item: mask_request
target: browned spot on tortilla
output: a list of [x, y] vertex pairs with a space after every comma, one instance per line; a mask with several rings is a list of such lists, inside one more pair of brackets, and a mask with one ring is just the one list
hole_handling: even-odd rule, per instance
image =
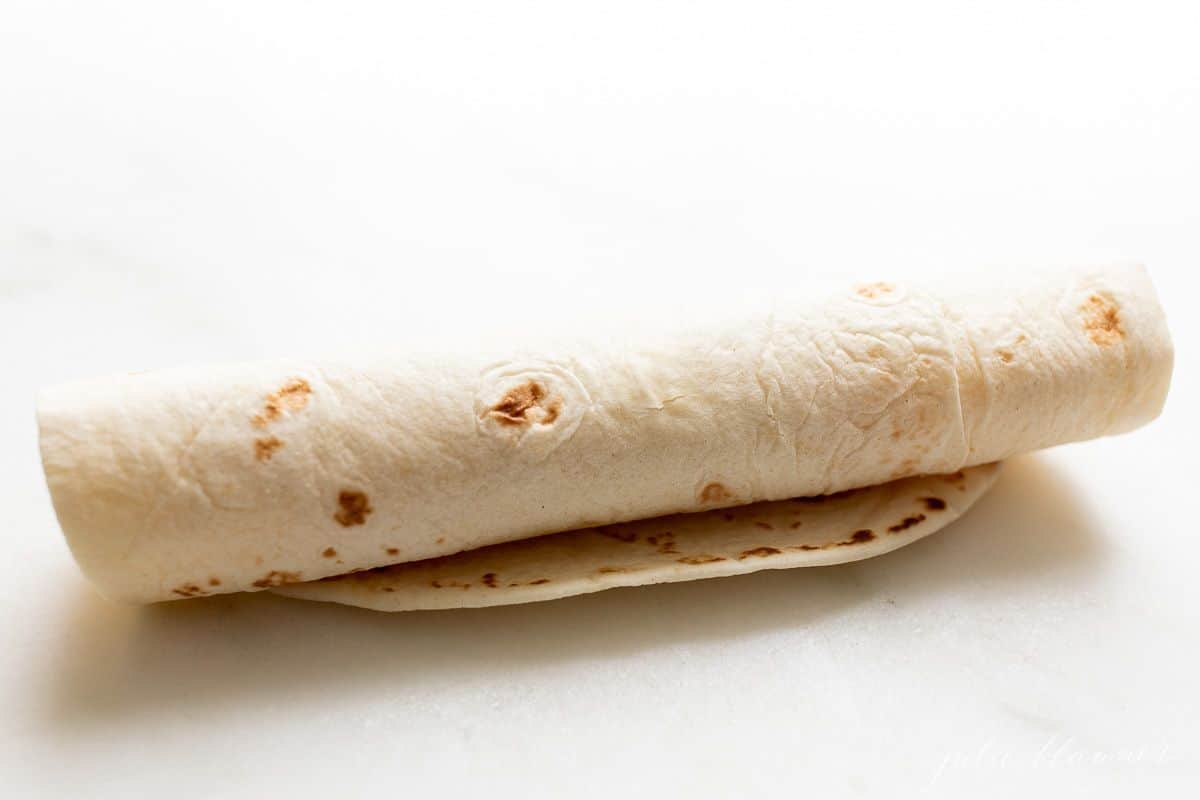
[[839, 542], [837, 546], [845, 546], [853, 544], [868, 542], [874, 539], [875, 535], [873, 531], [869, 529], [861, 529], [854, 532], [850, 539], [846, 541]]
[[921, 499], [927, 510], [936, 511], [940, 511], [946, 509], [946, 503], [943, 499], [935, 497], [925, 497]]
[[800, 520], [795, 522], [791, 523], [789, 527], [792, 529], [796, 529], [800, 528], [803, 524]]
[[373, 511], [366, 494], [359, 490], [340, 490], [337, 500], [339, 509], [334, 515], [334, 519], [340, 524], [345, 527], [365, 524], [366, 516]]
[[711, 482], [704, 486], [699, 493], [698, 499], [700, 503], [707, 504], [722, 503], [732, 499], [734, 495], [722, 484], [718, 482]]
[[1012, 363], [1014, 356], [1011, 351], [1003, 349], [997, 349], [996, 354], [1003, 363]]
[[335, 548], [331, 547], [327, 547], [322, 553], [323, 557], [328, 558], [332, 558], [336, 556], [337, 552]]
[[285, 413], [289, 414], [302, 410], [307, 404], [312, 391], [310, 384], [304, 378], [291, 378], [279, 390], [267, 395], [262, 411], [254, 415], [251, 420], [256, 427], [262, 428], [282, 417]]
[[811, 551], [823, 549], [818, 545], [805, 544], [794, 547], [793, 549], [805, 551]]
[[512, 583], [508, 583], [509, 587], [515, 587], [520, 586], [520, 582], [510, 582]]
[[764, 546], [743, 551], [738, 557], [741, 560], [750, 557], [765, 557], [782, 553], [778, 548]]
[[280, 571], [272, 570], [263, 577], [253, 582], [253, 587], [260, 588], [276, 587], [285, 584], [299, 582], [301, 579], [299, 572]]
[[725, 561], [724, 557], [706, 554], [692, 556], [688, 556], [677, 559], [677, 562], [692, 565], [697, 565]]
[[896, 533], [907, 529], [925, 520], [927, 518], [923, 513], [911, 516], [905, 517], [902, 521], [888, 528], [889, 533]]
[[774, 527], [768, 523], [763, 521], [755, 521], [754, 526], [767, 530], [774, 530]]
[[902, 430], [898, 428], [894, 428], [891, 433], [891, 439], [895, 440], [899, 440], [903, 434]]
[[891, 293], [894, 289], [893, 285], [883, 282], [877, 282], [869, 284], [865, 284], [855, 287], [854, 292], [860, 296], [869, 299], [877, 299], [886, 294]]
[[958, 471], [941, 476], [944, 481], [948, 483], [957, 483], [961, 482], [965, 479], [965, 475], [963, 471]]
[[465, 590], [471, 589], [471, 584], [462, 582], [452, 579], [434, 579], [430, 581], [433, 588], [461, 588]]
[[598, 533], [609, 538], [628, 543], [636, 542], [638, 538], [637, 532], [630, 530], [623, 530], [615, 526], [605, 526], [593, 529]]
[[385, 587], [381, 587], [381, 590], [385, 592], [394, 592], [394, 588], [390, 586], [383, 586]]
[[173, 593], [177, 594], [183, 597], [191, 597], [202, 596], [208, 593], [205, 590], [195, 584], [188, 583], [177, 588], [173, 589]]
[[495, 573], [485, 573], [481, 579], [483, 584], [490, 588], [496, 588], [497, 586]]
[[215, 577], [211, 577], [209, 580], [209, 585], [214, 587], [221, 585], [221, 581]]
[[1113, 300], [1093, 293], [1079, 308], [1083, 315], [1083, 326], [1090, 339], [1099, 346], [1107, 346], [1120, 341], [1124, 334], [1121, 324], [1117, 306]]
[[400, 551], [398, 548], [392, 547], [386, 547], [385, 552], [389, 555], [398, 555]]
[[260, 566], [264, 563], [264, 559], [261, 555], [257, 555], [254, 560], [256, 566]]
[[674, 533], [670, 531], [666, 531], [654, 536], [649, 536], [645, 538], [646, 543], [652, 546], [657, 546], [658, 553], [667, 554], [673, 554], [679, 551], [675, 548]]
[[619, 567], [605, 566], [597, 569], [597, 573], [604, 574], [622, 573], [628, 571], [628, 568], [624, 567]]
[[[561, 410], [561, 400], [554, 397], [543, 403], [547, 398], [546, 389], [537, 381], [529, 380], [508, 390], [504, 396], [488, 410], [488, 414], [503, 425], [510, 426], [520, 426], [535, 422], [546, 425], [553, 423], [557, 418]], [[541, 409], [540, 418], [529, 413], [535, 409]]]
[[529, 585], [539, 585], [551, 582], [549, 578], [540, 578], [529, 582]]
[[275, 436], [260, 438], [255, 439], [254, 445], [256, 459], [262, 462], [265, 462], [270, 460], [276, 450], [283, 446], [284, 442]]

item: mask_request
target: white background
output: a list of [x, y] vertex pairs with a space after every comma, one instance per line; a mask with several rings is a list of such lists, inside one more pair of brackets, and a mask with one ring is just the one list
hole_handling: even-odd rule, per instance
[[[1200, 771], [1196, 445], [1200, 195], [1200, 4], [1072, 2], [944, 3], [12, 3], [0, 1], [0, 542], [0, 783], [8, 797], [516, 797], [766, 793], [770, 796], [1059, 793], [1066, 787], [1125, 797], [1136, 789], [1195, 789]], [[1017, 459], [974, 513], [942, 534], [870, 563], [638, 589], [507, 609], [391, 616], [254, 595], [130, 610], [99, 600], [80, 577], [62, 541], [38, 470], [33, 391], [54, 380], [178, 364], [554, 331], [568, 319], [650, 315], [706, 295], [800, 285], [814, 277], [893, 278], [929, 271], [994, 271], [1010, 264], [1144, 260], [1161, 290], [1178, 348], [1175, 383], [1163, 418], [1142, 432]]]

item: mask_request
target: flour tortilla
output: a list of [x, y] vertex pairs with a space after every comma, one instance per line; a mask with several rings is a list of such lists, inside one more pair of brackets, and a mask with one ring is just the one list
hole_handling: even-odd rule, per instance
[[1103, 267], [1042, 274], [997, 273], [982, 281], [924, 285], [889, 281], [848, 286], [826, 295], [781, 290], [773, 306], [730, 309], [616, 339], [587, 330], [577, 341], [546, 335], [529, 347], [481, 345], [435, 355], [389, 353], [330, 361], [288, 361], [210, 366], [85, 381], [46, 389], [37, 403], [43, 466], [59, 520], [78, 564], [103, 593], [123, 601], [146, 602], [270, 588], [559, 532], [667, 515], [839, 492], [914, 476], [949, 473], [1035, 449], [1131, 430], [1160, 413], [1173, 365], [1170, 338], [1150, 281], [1139, 267]]
[[656, 518], [505, 543], [450, 556], [392, 566], [313, 582], [291, 584], [271, 590], [284, 596], [339, 603], [384, 611], [424, 610], [502, 605], [547, 600], [619, 587], [720, 577], [770, 569], [831, 565], [878, 556], [934, 533], [960, 516], [995, 483], [999, 464], [972, 467], [950, 475], [909, 478], [832, 496], [761, 503], [728, 509]]

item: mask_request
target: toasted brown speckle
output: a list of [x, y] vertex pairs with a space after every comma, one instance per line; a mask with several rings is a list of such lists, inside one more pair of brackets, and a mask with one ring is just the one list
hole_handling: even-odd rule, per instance
[[926, 516], [922, 514], [915, 515], [906, 517], [895, 525], [889, 527], [888, 530], [891, 533], [901, 532], [925, 520]]
[[257, 588], [263, 588], [274, 587], [289, 583], [299, 582], [301, 579], [299, 572], [280, 571], [272, 570], [263, 577], [253, 582], [253, 586]]
[[369, 499], [365, 493], [355, 490], [341, 490], [337, 499], [339, 508], [333, 517], [338, 523], [345, 527], [365, 524], [367, 515], [373, 511], [369, 503]]
[[215, 587], [221, 585], [221, 581], [215, 577], [211, 577], [209, 580], [209, 585]]
[[545, 584], [550, 582], [550, 578], [540, 578], [529, 582], [529, 585], [538, 585]]
[[275, 436], [254, 439], [255, 458], [261, 462], [266, 462], [270, 460], [276, 450], [283, 446], [284, 442]]
[[443, 544], [445, 541], [445, 537], [438, 537], [435, 542], [437, 544]]
[[765, 557], [780, 554], [780, 550], [776, 548], [764, 546], [743, 551], [738, 557], [741, 560], [750, 557]]
[[388, 547], [384, 549], [386, 553], [393, 556], [397, 555], [401, 552], [398, 548], [392, 547]]
[[1083, 317], [1083, 327], [1092, 342], [1100, 346], [1108, 346], [1120, 341], [1124, 335], [1124, 331], [1121, 325], [1117, 306], [1113, 300], [1094, 293], [1080, 307]]
[[597, 569], [597, 572], [601, 574], [611, 574], [627, 572], [628, 568], [622, 567], [605, 566]]
[[380, 588], [384, 592], [394, 592], [394, 588], [390, 586], [385, 586]]
[[1014, 359], [1014, 355], [1011, 351], [1003, 349], [997, 349], [996, 353], [999, 359], [1004, 363], [1011, 363]]
[[677, 562], [692, 565], [696, 565], [719, 562], [727, 560], [725, 557], [705, 554], [693, 556], [687, 556], [677, 559]]
[[[531, 380], [507, 390], [504, 396], [486, 413], [504, 426], [521, 426], [536, 422], [545, 425], [552, 424], [559, 416], [561, 409], [561, 400], [557, 398], [547, 399], [546, 388], [536, 381]], [[536, 409], [540, 409], [540, 414], [530, 414]]]
[[877, 299], [894, 291], [894, 287], [890, 284], [883, 282], [875, 282], [875, 283], [859, 285], [854, 290], [855, 294], [868, 299]]
[[490, 588], [497, 588], [496, 573], [485, 573], [481, 579], [483, 584]]
[[768, 523], [764, 521], [755, 521], [754, 525], [762, 529], [767, 530], [774, 530], [774, 527]]
[[801, 527], [802, 527], [803, 523], [801, 521], [798, 521], [791, 523], [789, 527], [792, 529], [797, 529]]
[[470, 589], [472, 585], [468, 582], [462, 582], [452, 579], [434, 579], [430, 581], [433, 588], [460, 588], [464, 590]]
[[841, 546], [868, 542], [874, 539], [875, 535], [873, 531], [869, 529], [861, 529], [854, 532], [849, 540], [837, 543]]
[[936, 497], [925, 497], [921, 499], [927, 510], [936, 511], [940, 511], [946, 509], [946, 503], [943, 499]]
[[326, 558], [332, 558], [336, 557], [337, 553], [336, 549], [332, 547], [328, 547], [322, 552], [322, 556]]
[[302, 378], [294, 378], [287, 381], [278, 391], [267, 395], [262, 411], [254, 415], [251, 420], [256, 427], [263, 428], [287, 414], [298, 412], [306, 406], [312, 391], [310, 384]]
[[698, 497], [698, 501], [703, 504], [716, 504], [726, 502], [732, 499], [734, 495], [722, 484], [718, 482], [712, 482], [705, 485], [700, 491]]

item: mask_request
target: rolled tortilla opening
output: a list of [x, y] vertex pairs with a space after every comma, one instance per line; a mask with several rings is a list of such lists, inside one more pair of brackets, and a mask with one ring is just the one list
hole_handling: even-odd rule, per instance
[[[965, 471], [1021, 452], [1127, 431], [1155, 418], [1164, 402], [1172, 367], [1172, 343], [1150, 281], [1141, 267], [1101, 267], [959, 285], [882, 282], [853, 286], [821, 298], [787, 299], [735, 316], [618, 343], [603, 337], [523, 351], [466, 351], [429, 355], [388, 354], [337, 361], [280, 361], [192, 368], [77, 382], [44, 390], [38, 409], [43, 464], [58, 518], [81, 568], [106, 596], [138, 603], [287, 586], [290, 594], [327, 594], [336, 580], [301, 588], [304, 582], [556, 534], [642, 520], [877, 487]], [[638, 573], [669, 581], [673, 575], [725, 574], [734, 564], [687, 572], [657, 564]]]

